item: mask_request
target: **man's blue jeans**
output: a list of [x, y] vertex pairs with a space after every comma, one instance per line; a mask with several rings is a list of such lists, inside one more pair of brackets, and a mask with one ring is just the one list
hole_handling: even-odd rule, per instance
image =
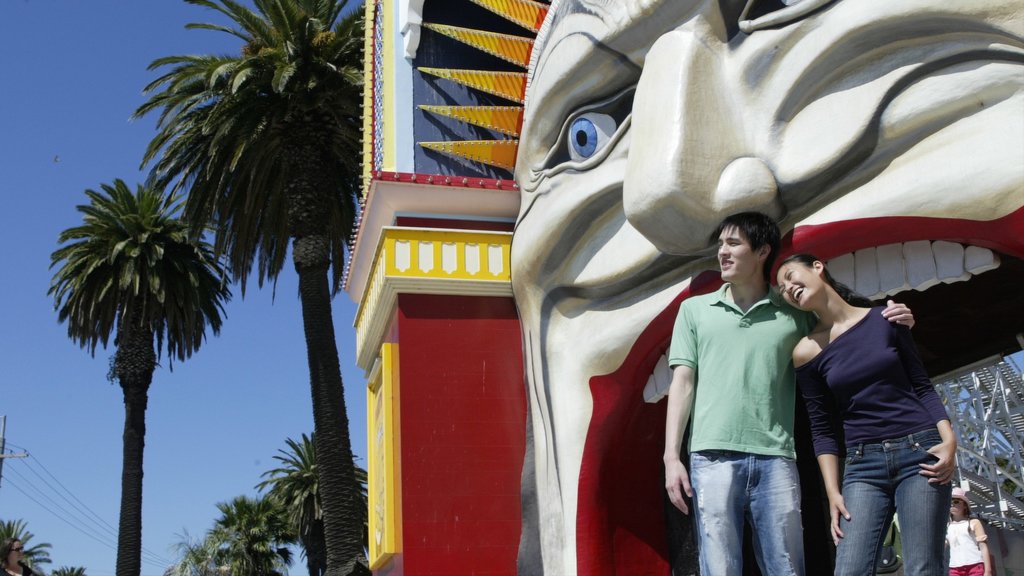
[[788, 458], [727, 451], [698, 451], [690, 454], [690, 476], [695, 495], [695, 515], [701, 574], [711, 576], [739, 576], [743, 568], [742, 548], [744, 520], [751, 522], [756, 560], [764, 576], [804, 576], [804, 560], [800, 508], [800, 485], [795, 461]]
[[921, 463], [933, 463], [938, 459], [926, 451], [942, 441], [937, 429], [877, 443], [859, 445], [848, 450], [842, 490], [845, 506], [851, 517], [850, 521], [840, 518], [840, 528], [844, 534], [837, 550], [835, 575], [861, 576], [873, 574], [881, 544], [895, 511], [900, 519], [904, 572], [908, 576], [944, 576], [947, 572], [943, 560], [943, 548], [951, 495], [951, 485], [928, 484], [928, 478], [919, 474]]

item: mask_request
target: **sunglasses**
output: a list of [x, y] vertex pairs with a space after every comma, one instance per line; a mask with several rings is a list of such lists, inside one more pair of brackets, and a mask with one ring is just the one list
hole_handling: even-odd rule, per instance
[[15, 552], [20, 552], [24, 550], [24, 548], [22, 547], [14, 547], [10, 549]]

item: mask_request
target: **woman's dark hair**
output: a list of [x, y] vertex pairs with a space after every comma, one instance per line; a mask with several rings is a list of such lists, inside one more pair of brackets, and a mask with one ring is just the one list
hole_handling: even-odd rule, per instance
[[[834, 279], [828, 270], [827, 266], [823, 266], [823, 278], [826, 283], [833, 288], [842, 299], [849, 304], [856, 307], [871, 307], [875, 305], [871, 300], [857, 293], [844, 284]], [[808, 268], [812, 268], [815, 261], [822, 261], [810, 253], [797, 253], [786, 258], [780, 263], [780, 267], [787, 264], [796, 262]]]
[[0, 548], [0, 567], [7, 567], [6, 563], [9, 556], [15, 543], [21, 541], [16, 538], [6, 538]]

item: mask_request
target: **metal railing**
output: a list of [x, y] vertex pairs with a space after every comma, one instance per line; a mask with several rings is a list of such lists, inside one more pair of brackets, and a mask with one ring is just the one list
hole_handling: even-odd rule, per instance
[[1006, 359], [995, 356], [932, 379], [950, 417], [958, 442], [958, 478], [962, 487], [969, 491], [973, 513], [994, 525], [1015, 530], [1024, 530], [1024, 420], [1024, 386], [1019, 369]]

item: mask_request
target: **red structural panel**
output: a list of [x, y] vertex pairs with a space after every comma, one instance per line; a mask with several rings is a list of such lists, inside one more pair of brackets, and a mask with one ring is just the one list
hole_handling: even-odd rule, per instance
[[440, 228], [458, 230], [478, 230], [512, 232], [514, 228], [514, 223], [503, 221], [452, 219], [421, 217], [399, 216], [396, 220], [395, 225], [405, 227]]
[[593, 412], [584, 450], [580, 474], [577, 534], [577, 558], [578, 574], [592, 576], [670, 576], [670, 567], [665, 519], [664, 473], [662, 463], [664, 440], [666, 401], [648, 405], [643, 399], [643, 389], [660, 356], [667, 349], [671, 331], [680, 302], [690, 296], [710, 292], [722, 284], [717, 273], [703, 273], [650, 323], [634, 344], [620, 368], [612, 373], [591, 378], [590, 385], [593, 396]]
[[518, 186], [514, 180], [497, 179], [448, 175], [376, 171], [371, 174], [373, 180], [409, 183], [415, 183], [461, 187], [512, 190], [518, 190]]
[[526, 405], [519, 322], [512, 298], [401, 294], [398, 301], [398, 340], [399, 344], [402, 523], [402, 565], [405, 576], [466, 574], [514, 576], [521, 527], [520, 485], [525, 446]]

